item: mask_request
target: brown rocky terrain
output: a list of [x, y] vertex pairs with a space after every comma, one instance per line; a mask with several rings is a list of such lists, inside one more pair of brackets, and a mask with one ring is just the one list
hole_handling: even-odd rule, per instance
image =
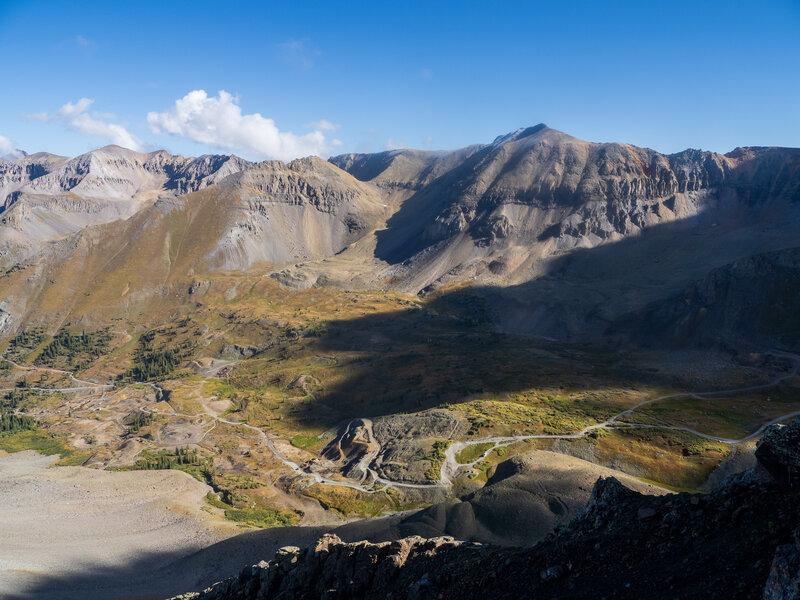
[[[315, 550], [282, 552], [280, 562], [242, 575], [246, 590], [227, 583], [212, 593], [374, 597], [399, 589], [410, 595], [578, 597], [588, 589], [600, 597], [750, 597], [763, 586], [777, 543], [783, 547], [776, 577], [793, 569], [794, 457], [771, 429], [758, 455], [778, 483], [746, 475], [706, 495], [670, 495], [638, 477], [680, 490], [706, 489], [755, 460], [750, 444], [769, 425], [798, 414], [797, 341], [798, 150], [748, 147], [723, 155], [691, 150], [670, 156], [623, 144], [594, 144], [538, 125], [452, 152], [405, 151], [251, 164], [232, 157], [186, 158], [107, 147], [74, 159], [37, 155], [1, 162], [0, 351], [6, 420], [30, 428], [2, 435], [7, 451], [30, 448], [73, 453], [74, 464], [114, 469], [180, 467], [212, 486], [205, 507], [248, 526], [309, 525], [253, 532], [185, 556], [170, 552], [119, 568], [38, 576], [32, 596], [166, 595], [204, 587], [288, 544], [302, 546], [330, 531], [353, 546], [328, 538]], [[444, 536], [470, 542], [395, 541], [407, 536]], [[386, 590], [384, 576], [398, 577], [402, 587]], [[514, 552], [487, 544], [530, 546]], [[368, 563], [385, 575], [361, 575]], [[541, 538], [565, 521], [558, 535]]]

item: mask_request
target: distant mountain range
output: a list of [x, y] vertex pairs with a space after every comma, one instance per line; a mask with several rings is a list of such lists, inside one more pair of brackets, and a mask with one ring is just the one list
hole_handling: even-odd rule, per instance
[[[797, 261], [782, 259], [800, 240], [800, 148], [739, 148], [725, 155], [691, 149], [670, 156], [621, 143], [592, 144], [539, 124], [501, 136], [492, 142], [444, 152], [405, 150], [278, 162], [251, 163], [234, 156], [178, 157], [162, 151], [142, 154], [111, 145], [71, 159], [40, 153], [0, 161], [0, 265], [7, 271], [36, 272], [38, 279], [13, 274], [0, 281], [6, 296], [6, 330], [16, 330], [36, 306], [65, 289], [103, 299], [103, 309], [115, 310], [122, 288], [130, 289], [123, 302], [142, 302], [174, 285], [189, 285], [195, 274], [258, 268], [288, 286], [336, 285], [351, 288], [394, 288], [407, 293], [425, 293], [469, 281], [472, 293], [485, 299], [501, 329], [566, 340], [617, 338], [694, 343], [768, 340], [793, 346], [800, 337], [791, 332], [775, 337], [773, 325], [739, 327], [744, 318], [704, 317], [754, 302], [754, 293], [770, 303], [770, 282], [760, 280], [757, 290], [725, 283], [741, 277], [743, 263], [781, 265], [774, 277], [795, 278]], [[98, 306], [71, 307], [71, 319], [96, 319]], [[757, 270], [764, 280], [774, 271]]]

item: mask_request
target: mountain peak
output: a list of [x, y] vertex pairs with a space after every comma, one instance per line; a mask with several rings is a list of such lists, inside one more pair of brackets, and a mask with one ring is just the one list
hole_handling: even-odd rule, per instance
[[546, 124], [540, 123], [538, 125], [520, 128], [512, 132], [497, 137], [492, 143], [495, 144], [501, 144], [510, 141], [516, 141], [536, 134], [549, 132], [554, 130], [550, 129]]
[[134, 150], [117, 145], [111, 144], [86, 153], [90, 155], [101, 154], [105, 154], [115, 156], [125, 156], [127, 157], [141, 154]]

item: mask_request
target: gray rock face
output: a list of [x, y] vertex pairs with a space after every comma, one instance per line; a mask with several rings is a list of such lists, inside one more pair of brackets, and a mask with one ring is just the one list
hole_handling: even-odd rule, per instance
[[[660, 225], [716, 213], [715, 218], [764, 204], [791, 203], [800, 199], [800, 151], [792, 149], [762, 148], [738, 149], [726, 155], [690, 150], [669, 156], [624, 144], [599, 144], [586, 142], [540, 125], [508, 134], [487, 145], [475, 146], [449, 153], [404, 151], [374, 155], [343, 155], [330, 160], [359, 178], [402, 196], [402, 205], [379, 236], [375, 254], [395, 266], [394, 275], [404, 277], [406, 286], [416, 291], [432, 284], [467, 277], [503, 285], [525, 281], [540, 273], [549, 258], [577, 249], [586, 249], [633, 237]], [[492, 262], [505, 264], [502, 270], [487, 268]]]
[[[286, 164], [278, 161], [263, 162], [228, 178], [219, 186], [221, 194], [228, 206], [226, 227], [209, 258], [215, 269], [246, 269], [258, 262], [283, 263], [302, 259], [332, 256], [365, 234], [376, 221], [384, 207], [375, 188], [357, 181], [345, 172], [316, 157], [309, 157]], [[296, 287], [307, 287], [317, 281], [278, 272], [276, 279]]]
[[142, 154], [115, 146], [108, 146], [71, 159], [40, 153], [0, 163], [0, 260], [8, 264], [18, 262], [33, 251], [43, 242], [53, 240], [88, 226], [128, 217], [161, 196], [175, 196], [205, 188], [249, 166], [248, 162], [234, 156], [203, 156], [196, 158], [173, 156], [163, 151]]
[[7, 196], [14, 191], [37, 194], [63, 194], [68, 192], [86, 199], [129, 200], [138, 194], [148, 191], [156, 191], [165, 195], [186, 193], [201, 189], [249, 166], [249, 162], [234, 156], [212, 156], [208, 155], [192, 158], [171, 155], [164, 151], [142, 154], [116, 146], [107, 146], [70, 159], [42, 153], [27, 156], [0, 165], [0, 200], [8, 210]]
[[767, 428], [758, 444], [755, 455], [758, 461], [775, 479], [781, 486], [790, 491], [800, 490], [800, 417], [788, 425], [773, 425]]
[[13, 316], [11, 312], [9, 312], [8, 302], [4, 300], [0, 302], [0, 334], [3, 334], [11, 325], [13, 320]]

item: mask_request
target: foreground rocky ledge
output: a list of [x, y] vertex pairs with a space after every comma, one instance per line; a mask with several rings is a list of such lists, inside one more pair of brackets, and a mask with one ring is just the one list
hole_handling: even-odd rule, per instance
[[794, 475], [800, 466], [799, 448], [784, 448], [800, 434], [800, 419], [788, 427], [775, 426], [766, 432], [758, 456], [766, 458], [758, 469], [732, 477], [709, 495], [676, 494], [659, 497], [642, 495], [627, 488], [612, 477], [598, 479], [587, 507], [532, 548], [508, 548], [458, 541], [448, 537], [428, 539], [413, 537], [385, 543], [345, 543], [333, 535], [325, 535], [309, 548], [286, 547], [278, 551], [273, 560], [244, 569], [237, 577], [220, 582], [202, 592], [177, 597], [183, 600], [216, 600], [286, 598], [363, 599], [578, 598], [704, 598], [760, 598], [782, 600], [800, 597], [800, 505]]

